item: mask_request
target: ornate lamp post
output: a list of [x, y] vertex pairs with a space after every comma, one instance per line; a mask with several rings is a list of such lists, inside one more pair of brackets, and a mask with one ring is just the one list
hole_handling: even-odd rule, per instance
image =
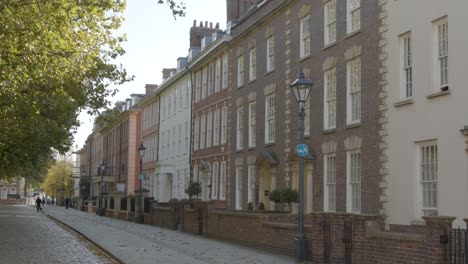
[[142, 207], [143, 207], [142, 200], [142, 183], [143, 177], [144, 177], [142, 172], [143, 164], [143, 157], [145, 153], [146, 149], [143, 144], [142, 142], [138, 148], [140, 160], [140, 166], [139, 185], [139, 204], [137, 220], [138, 223], [143, 223], [144, 221], [144, 219]]
[[307, 260], [307, 254], [308, 242], [305, 238], [304, 231], [304, 158], [300, 153], [308, 152], [307, 146], [304, 143], [304, 118], [305, 114], [304, 109], [304, 104], [308, 99], [313, 83], [312, 81], [305, 79], [304, 74], [301, 69], [296, 80], [290, 85], [297, 102], [299, 103], [299, 119], [300, 123], [299, 132], [299, 144], [296, 149], [298, 153], [299, 157], [299, 201], [298, 224], [298, 234], [296, 240], [296, 258], [299, 260]]
[[96, 214], [101, 215], [101, 216], [104, 215], [104, 209], [102, 205], [103, 201], [103, 191], [104, 183], [103, 178], [106, 166], [103, 159], [103, 162], [102, 160], [101, 164], [99, 167], [101, 176], [100, 191], [100, 200], [98, 204], [99, 207], [98, 208], [96, 211]]

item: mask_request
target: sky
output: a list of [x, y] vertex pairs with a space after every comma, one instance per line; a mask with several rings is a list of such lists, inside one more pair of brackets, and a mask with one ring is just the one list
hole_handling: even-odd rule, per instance
[[[127, 0], [127, 6], [124, 14], [125, 20], [118, 33], [125, 33], [128, 41], [122, 45], [127, 53], [116, 62], [123, 64], [129, 74], [135, 76], [135, 80], [115, 88], [119, 90], [115, 96], [107, 99], [113, 102], [126, 100], [133, 93], [145, 93], [145, 84], [160, 84], [162, 80], [162, 68], [175, 68], [177, 64], [177, 58], [187, 56], [189, 45], [189, 32], [194, 20], [200, 21], [219, 23], [221, 29], [226, 30], [226, 0], [175, 0], [178, 2], [183, 1], [186, 5], [186, 16], [175, 20], [167, 4], [157, 4], [157, 0]], [[91, 117], [83, 112], [79, 115], [80, 125], [74, 137], [74, 149], [81, 148], [87, 137], [92, 131], [92, 125], [94, 117]]]

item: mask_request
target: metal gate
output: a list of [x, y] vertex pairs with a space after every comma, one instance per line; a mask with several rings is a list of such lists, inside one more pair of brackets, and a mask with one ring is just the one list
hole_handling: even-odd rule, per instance
[[447, 231], [442, 235], [440, 240], [442, 244], [445, 244], [445, 263], [452, 264], [468, 264], [468, 255], [467, 257], [468, 249], [468, 245], [467, 241], [468, 239], [467, 230], [462, 229], [458, 228], [459, 229], [452, 229]]
[[331, 258], [332, 248], [330, 220], [328, 219], [323, 219], [321, 220], [323, 235], [323, 243], [324, 247], [323, 256], [324, 261], [322, 261], [326, 264], [331, 264]]
[[343, 241], [345, 245], [345, 264], [352, 264], [353, 262], [352, 254], [353, 248], [353, 227], [352, 222], [351, 220], [347, 220], [345, 221], [344, 222], [344, 234]]

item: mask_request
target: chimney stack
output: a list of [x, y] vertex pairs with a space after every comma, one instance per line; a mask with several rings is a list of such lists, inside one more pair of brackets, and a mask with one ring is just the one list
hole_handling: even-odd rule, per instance
[[145, 87], [145, 94], [149, 94], [153, 92], [157, 89], [158, 85], [156, 84], [146, 84]]

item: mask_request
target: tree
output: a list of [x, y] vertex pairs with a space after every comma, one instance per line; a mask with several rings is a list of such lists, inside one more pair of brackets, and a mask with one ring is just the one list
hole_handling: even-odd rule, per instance
[[34, 0], [0, 0], [0, 121], [2, 125], [0, 132], [0, 178], [12, 178], [18, 176], [29, 178], [40, 179], [53, 157], [55, 151], [62, 153], [67, 152], [72, 143], [72, 136], [78, 125], [77, 114], [84, 109], [93, 114], [109, 104], [106, 97], [115, 93], [117, 89], [111, 87], [132, 80], [122, 66], [114, 63], [115, 59], [125, 53], [121, 45], [126, 36], [115, 36], [114, 31], [119, 28], [123, 20], [122, 13], [125, 7], [125, 1], [119, 0], [52, 0], [48, 1]]
[[72, 172], [72, 164], [66, 161], [58, 161], [51, 166], [47, 173], [47, 176], [43, 185], [45, 193], [50, 196], [56, 196], [56, 192], [62, 190], [64, 191], [64, 197], [70, 197], [71, 185], [72, 183], [69, 177]]
[[176, 1], [172, 0], [158, 0], [158, 4], [162, 4], [165, 2], [169, 7], [173, 14], [174, 18], [178, 17], [176, 16], [184, 17], [185, 15], [185, 11], [186, 7], [184, 2], [181, 2], [177, 3]]
[[202, 192], [201, 185], [200, 183], [196, 182], [191, 182], [188, 187], [185, 190], [185, 192], [188, 196], [189, 194], [189, 200], [193, 200], [192, 199], [193, 196], [197, 196]]

